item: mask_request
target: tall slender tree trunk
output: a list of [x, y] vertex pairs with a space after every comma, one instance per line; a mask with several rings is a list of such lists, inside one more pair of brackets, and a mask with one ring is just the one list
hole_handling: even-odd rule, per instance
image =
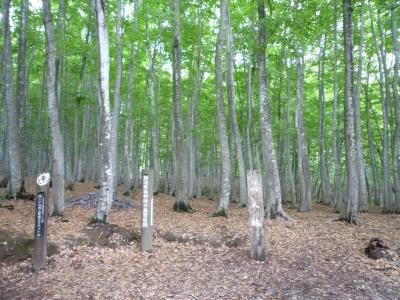
[[[393, 193], [391, 187], [391, 171], [390, 171], [388, 154], [389, 148], [389, 125], [388, 121], [389, 107], [388, 99], [387, 82], [386, 77], [384, 73], [386, 62], [384, 64], [384, 57], [381, 55], [383, 54], [379, 45], [374, 25], [373, 18], [372, 9], [370, 1], [368, 1], [369, 14], [371, 26], [371, 31], [373, 36], [376, 54], [377, 55], [379, 74], [379, 87], [380, 95], [382, 106], [383, 130], [383, 145], [382, 154], [383, 179], [383, 211], [388, 213], [392, 212], [392, 205]], [[385, 84], [386, 86], [386, 96], [385, 93]]]
[[[154, 177], [153, 178], [153, 192], [156, 193], [159, 191], [160, 172], [159, 161], [159, 139], [157, 121], [156, 94], [155, 96], [156, 80], [155, 64], [156, 54], [156, 50], [154, 50], [153, 56], [151, 60], [151, 71], [150, 69], [151, 75], [150, 87], [151, 117], [151, 145], [150, 162], [150, 166], [153, 170]], [[154, 46], [157, 47], [157, 45]]]
[[21, 171], [21, 155], [19, 142], [20, 140], [18, 124], [18, 113], [17, 109], [18, 105], [14, 96], [13, 79], [13, 69], [12, 48], [10, 32], [10, 0], [5, 0], [3, 3], [2, 22], [3, 40], [4, 72], [3, 76], [4, 92], [4, 96], [7, 112], [7, 121], [6, 125], [7, 129], [8, 154], [10, 175], [9, 191], [15, 199], [19, 193], [23, 191], [23, 175]]
[[199, 195], [199, 186], [200, 175], [198, 171], [199, 167], [199, 161], [197, 155], [198, 150], [197, 147], [197, 139], [194, 133], [195, 127], [197, 124], [197, 109], [198, 109], [203, 73], [201, 69], [202, 40], [203, 28], [203, 9], [202, 5], [203, 1], [201, 0], [198, 4], [198, 20], [197, 25], [199, 29], [197, 39], [196, 56], [196, 60], [195, 64], [196, 68], [195, 82], [190, 110], [188, 125], [189, 158], [189, 197], [192, 197], [195, 193], [197, 198]]
[[384, 199], [384, 204], [383, 211], [386, 213], [394, 213], [394, 196], [391, 179], [392, 179], [392, 171], [390, 165], [390, 139], [389, 137], [390, 133], [389, 124], [391, 105], [391, 94], [389, 74], [389, 70], [387, 66], [386, 54], [385, 45], [384, 30], [380, 21], [380, 11], [378, 8], [378, 17], [377, 24], [379, 29], [380, 43], [380, 50], [382, 63], [383, 75], [385, 90], [384, 107], [385, 105], [384, 128], [387, 127], [386, 131], [384, 130], [384, 161], [385, 166], [384, 171], [387, 175], [388, 180], [387, 181], [388, 197]]
[[47, 68], [46, 61], [43, 65], [42, 77], [41, 82], [40, 95], [39, 114], [38, 118], [37, 127], [39, 128], [38, 139], [40, 143], [39, 157], [38, 164], [37, 172], [42, 172], [46, 169], [45, 162], [45, 157], [47, 157], [46, 149], [45, 136], [45, 125], [43, 124], [47, 123], [45, 119], [45, 113], [44, 115], [45, 105], [44, 103], [45, 99], [45, 92], [46, 70], [46, 66]]
[[[136, 52], [136, 41], [134, 40], [131, 44], [130, 62], [129, 69], [128, 89], [127, 104], [127, 118], [125, 126], [124, 137], [124, 194], [127, 195], [132, 185], [132, 172], [131, 168], [132, 152], [132, 121], [133, 91], [133, 88], [135, 84], [134, 79], [135, 62]], [[134, 0], [134, 9], [133, 32], [137, 34], [137, 23], [139, 4], [139, 0]]]
[[226, 58], [227, 62], [227, 92], [229, 105], [229, 109], [235, 144], [239, 175], [239, 190], [240, 192], [239, 205], [243, 207], [247, 205], [247, 186], [245, 170], [245, 165], [243, 152], [242, 139], [239, 129], [237, 121], [235, 103], [235, 91], [233, 71], [234, 71], [233, 58], [233, 36], [232, 29], [230, 21], [229, 10], [228, 2], [226, 2], [227, 8], [226, 7], [227, 21], [227, 54]]
[[55, 37], [55, 59], [56, 71], [55, 75], [56, 89], [56, 97], [58, 105], [58, 113], [60, 121], [60, 130], [63, 137], [64, 149], [64, 178], [68, 180], [72, 180], [71, 166], [72, 160], [70, 144], [73, 146], [73, 143], [69, 143], [70, 138], [69, 135], [69, 129], [68, 122], [69, 116], [67, 112], [69, 109], [69, 101], [63, 101], [68, 98], [67, 96], [68, 88], [63, 89], [63, 79], [67, 80], [67, 76], [64, 76], [64, 69], [65, 37], [65, 9], [64, 0], [58, 0], [58, 7], [56, 27], [54, 27]]
[[[79, 135], [79, 120], [80, 106], [83, 98], [82, 95], [82, 86], [84, 82], [86, 68], [87, 62], [87, 52], [82, 55], [81, 67], [79, 77], [79, 82], [77, 95], [76, 100], [75, 114], [74, 121], [74, 145], [73, 168], [73, 181], [79, 181], [83, 180], [82, 169], [82, 157], [84, 156], [84, 152], [82, 148], [82, 144], [86, 143], [86, 139], [82, 136], [82, 142], [80, 142]], [[90, 29], [88, 27], [85, 39], [85, 44], [87, 44], [89, 40], [90, 33]], [[88, 104], [85, 105], [84, 117], [87, 121], [86, 111], [87, 111]], [[82, 135], [84, 132], [84, 126], [82, 126]]]
[[87, 162], [90, 156], [88, 154], [88, 145], [89, 147], [88, 139], [89, 135], [90, 115], [91, 113], [89, 104], [85, 104], [84, 108], [82, 126], [82, 134], [81, 132], [82, 141], [81, 145], [80, 154], [78, 158], [78, 163], [76, 177], [78, 181], [83, 181], [87, 179], [88, 170], [88, 166]]
[[331, 196], [329, 176], [327, 163], [326, 146], [325, 135], [326, 137], [325, 126], [325, 68], [325, 59], [326, 35], [322, 38], [325, 40], [321, 44], [321, 50], [319, 70], [319, 99], [320, 103], [319, 116], [319, 147], [320, 165], [321, 187], [321, 202], [324, 204], [330, 204], [330, 200]]
[[116, 53], [116, 71], [114, 89], [114, 98], [111, 128], [111, 153], [113, 181], [113, 187], [114, 193], [117, 193], [117, 189], [119, 181], [119, 176], [118, 168], [119, 164], [118, 149], [118, 137], [120, 113], [121, 102], [120, 98], [120, 94], [122, 74], [122, 57], [121, 34], [121, 29], [122, 7], [122, 0], [117, 0], [117, 6], [116, 27], [115, 29], [116, 33], [115, 37]]
[[56, 51], [53, 27], [51, 21], [51, 9], [49, 0], [43, 0], [44, 21], [46, 37], [46, 59], [47, 63], [46, 72], [46, 83], [48, 102], [49, 123], [52, 149], [52, 180], [53, 184], [52, 189], [52, 206], [50, 210], [50, 215], [62, 215], [64, 208], [64, 178], [65, 174], [64, 163], [64, 150], [63, 139], [60, 127], [58, 101], [56, 91]]
[[342, 204], [343, 200], [341, 178], [340, 156], [339, 149], [339, 133], [337, 121], [338, 99], [338, 48], [337, 25], [337, 0], [334, 0], [334, 26], [333, 30], [334, 36], [334, 96], [333, 100], [332, 121], [333, 140], [332, 144], [333, 148], [334, 170], [335, 175], [334, 192], [334, 212], [340, 212], [340, 208]]
[[226, 126], [226, 120], [224, 108], [223, 83], [222, 72], [222, 48], [226, 37], [227, 19], [227, 0], [222, 0], [220, 3], [220, 24], [216, 48], [215, 61], [216, 83], [216, 89], [217, 111], [220, 148], [221, 162], [220, 185], [220, 191], [218, 207], [213, 214], [215, 216], [226, 216], [228, 212], [228, 208], [231, 192], [231, 183], [230, 179], [231, 169], [230, 152]]
[[300, 202], [299, 211], [303, 212], [312, 210], [312, 204], [311, 200], [312, 192], [311, 178], [309, 172], [309, 165], [307, 143], [302, 106], [303, 104], [303, 79], [304, 69], [303, 60], [299, 53], [296, 58], [296, 98], [295, 121], [295, 125], [297, 134], [298, 154], [298, 165], [300, 185]]
[[109, 72], [110, 68], [109, 47], [109, 40], [107, 27], [105, 17], [104, 0], [95, 0], [96, 21], [98, 36], [99, 62], [99, 93], [100, 91], [99, 99], [101, 120], [100, 149], [102, 166], [101, 167], [101, 188], [96, 211], [93, 221], [105, 223], [110, 212], [113, 199], [114, 190], [113, 189], [113, 165], [112, 167], [113, 161], [111, 155], [111, 118], [109, 92]]
[[[149, 61], [150, 69], [149, 68], [150, 75], [150, 99], [151, 121], [151, 140], [150, 147], [151, 145], [150, 160], [150, 166], [153, 171], [153, 192], [155, 193], [159, 192], [160, 178], [160, 172], [159, 137], [158, 114], [157, 115], [158, 110], [156, 100], [156, 60], [158, 52], [159, 40], [157, 39], [154, 44], [153, 53], [149, 50], [150, 63]], [[160, 24], [160, 28], [159, 39], [162, 35], [162, 27]]]
[[27, 163], [26, 158], [27, 154], [26, 135], [26, 127], [25, 123], [26, 117], [26, 102], [28, 87], [27, 81], [28, 77], [27, 75], [28, 71], [26, 64], [27, 35], [29, 15], [29, 0], [22, 0], [21, 17], [18, 56], [17, 60], [18, 64], [17, 73], [17, 86], [16, 90], [17, 112], [18, 119], [19, 141], [20, 152], [21, 166], [21, 173], [23, 177], [27, 175]]
[[3, 61], [4, 63], [3, 56], [3, 49], [1, 49], [0, 54], [0, 92], [2, 97], [1, 100], [1, 104], [4, 108], [1, 114], [0, 115], [0, 138], [1, 136], [0, 143], [1, 146], [0, 151], [0, 174], [4, 175], [5, 176], [4, 181], [7, 180], [7, 185], [8, 183], [7, 173], [8, 171], [8, 167], [6, 167], [6, 155], [8, 151], [7, 149], [6, 140], [6, 130], [7, 132], [6, 124], [7, 124], [6, 120], [7, 116], [6, 117], [7, 111], [6, 105], [4, 102], [5, 98], [4, 79], [4, 68]]
[[258, 0], [258, 16], [259, 20], [258, 31], [258, 44], [257, 59], [259, 72], [258, 73], [259, 108], [261, 133], [262, 146], [264, 150], [267, 172], [266, 177], [267, 175], [269, 186], [267, 190], [270, 192], [271, 205], [267, 206], [271, 209], [266, 212], [269, 216], [273, 218], [278, 216], [289, 220], [290, 218], [283, 210], [281, 202], [281, 192], [278, 168], [273, 144], [270, 112], [268, 108], [268, 86], [266, 74], [266, 59], [265, 55], [266, 45], [266, 26], [265, 5], [264, 0]]
[[356, 140], [357, 170], [359, 174], [359, 209], [362, 213], [368, 211], [369, 203], [365, 170], [362, 143], [361, 119], [360, 114], [360, 100], [361, 88], [363, 65], [362, 67], [363, 61], [364, 37], [364, 0], [361, 4], [360, 21], [360, 38], [359, 53], [359, 57], [356, 88], [354, 92], [353, 100], [354, 104], [355, 138]]
[[398, 89], [399, 83], [400, 54], [399, 50], [397, 29], [398, 30], [396, 18], [396, 8], [395, 6], [391, 8], [392, 37], [393, 41], [393, 50], [395, 58], [393, 76], [393, 94], [395, 109], [395, 116], [396, 120], [395, 125], [395, 129], [393, 135], [392, 153], [393, 163], [394, 184], [395, 200], [394, 210], [396, 213], [400, 213], [400, 176], [399, 169], [400, 145], [399, 147], [400, 139], [400, 110], [399, 93]]
[[354, 109], [353, 92], [353, 41], [352, 18], [352, 7], [351, 0], [343, 0], [343, 19], [344, 41], [345, 73], [345, 79], [344, 114], [345, 130], [347, 177], [347, 205], [343, 206], [340, 218], [347, 221], [351, 224], [358, 224], [359, 185], [359, 178], [357, 170], [357, 158], [355, 134]]
[[185, 176], [186, 172], [185, 167], [186, 169], [185, 154], [186, 148], [183, 133], [183, 125], [181, 93], [181, 40], [180, 17], [180, 0], [173, 0], [173, 13], [174, 17], [173, 24], [173, 106], [174, 114], [173, 112], [174, 120], [174, 144], [176, 152], [176, 174], [175, 174], [177, 182], [176, 187], [176, 200], [173, 207], [173, 210], [178, 211], [189, 211], [190, 209], [189, 200], [187, 190], [187, 185]]
[[177, 165], [176, 160], [177, 162], [176, 156], [177, 156], [176, 152], [175, 137], [175, 127], [174, 114], [172, 114], [171, 119], [170, 132], [171, 130], [170, 138], [171, 136], [171, 144], [172, 156], [171, 171], [169, 172], [170, 178], [171, 176], [170, 184], [169, 195], [174, 195], [175, 194], [177, 178]]
[[284, 112], [283, 93], [283, 69], [285, 62], [285, 49], [284, 46], [281, 50], [281, 54], [279, 68], [278, 70], [279, 74], [279, 84], [278, 95], [274, 98], [278, 99], [278, 127], [284, 130], [279, 131], [278, 142], [278, 163], [279, 171], [281, 186], [281, 197], [283, 203], [287, 203], [289, 198], [288, 188], [288, 177], [286, 165], [286, 158], [284, 157], [285, 145], [285, 120], [283, 110]]
[[81, 99], [78, 95], [78, 98], [74, 100], [76, 101], [76, 102], [74, 118], [73, 139], [74, 143], [73, 156], [73, 169], [72, 174], [73, 172], [73, 178], [71, 178], [75, 181], [78, 181], [78, 169], [80, 152], [79, 137], [79, 119], [80, 105]]
[[253, 106], [254, 108], [253, 99], [253, 91], [252, 72], [252, 68], [250, 62], [249, 64], [246, 79], [247, 102], [247, 107], [248, 111], [247, 114], [246, 135], [246, 145], [247, 153], [248, 169], [252, 171], [254, 166], [253, 163], [252, 147], [251, 138], [253, 118]]
[[291, 194], [291, 207], [294, 208], [296, 201], [296, 189], [295, 178], [293, 170], [293, 164], [292, 157], [290, 149], [291, 140], [291, 134], [290, 130], [291, 124], [290, 116], [291, 112], [291, 72], [290, 68], [289, 61], [286, 57], [286, 49], [284, 49], [284, 56], [286, 72], [287, 82], [287, 99], [285, 115], [285, 121], [284, 144], [284, 148], [283, 150], [286, 161], [285, 167], [286, 169], [285, 173], [287, 174], [289, 182], [286, 182], [287, 186], [284, 188], [287, 188], [287, 195]]
[[380, 205], [380, 198], [378, 178], [377, 169], [374, 153], [375, 147], [373, 142], [372, 133], [370, 122], [370, 110], [371, 106], [369, 96], [369, 74], [370, 58], [367, 69], [366, 83], [364, 88], [365, 92], [365, 104], [366, 122], [368, 138], [369, 159], [370, 163], [370, 170], [372, 175], [373, 185], [374, 197], [374, 201], [376, 205]]

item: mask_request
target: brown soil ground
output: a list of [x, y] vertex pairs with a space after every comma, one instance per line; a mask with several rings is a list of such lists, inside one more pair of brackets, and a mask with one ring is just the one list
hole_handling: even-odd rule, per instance
[[[248, 210], [231, 205], [229, 218], [213, 218], [209, 216], [218, 203], [204, 198], [192, 200], [193, 213], [180, 214], [171, 212], [173, 197], [158, 194], [155, 198], [155, 228], [154, 249], [151, 254], [140, 252], [140, 239], [124, 246], [110, 247], [67, 246], [67, 237], [82, 237], [94, 210], [70, 205], [66, 205], [64, 217], [51, 218], [49, 222], [49, 241], [61, 246], [61, 252], [49, 257], [47, 268], [36, 274], [32, 272], [30, 259], [17, 263], [0, 265], [0, 299], [233, 299], [400, 299], [400, 266], [399, 255], [394, 253], [400, 249], [400, 215], [383, 215], [377, 210], [360, 215], [361, 226], [350, 226], [344, 223], [332, 221], [337, 217], [327, 206], [315, 205], [315, 210], [309, 213], [299, 213], [294, 210], [286, 209], [295, 221], [267, 220], [267, 262], [258, 262], [250, 259]], [[16, 205], [14, 210], [0, 209], [0, 228], [16, 235], [32, 236], [34, 225], [34, 201], [1, 201], [5, 205]], [[140, 234], [140, 192], [134, 198], [136, 209], [113, 209], [109, 221]], [[393, 250], [392, 259], [371, 260], [363, 252], [370, 239], [379, 236]], [[76, 183], [74, 191], [66, 191], [66, 198], [97, 190], [89, 183]], [[223, 238], [236, 239], [237, 243], [229, 244]]]

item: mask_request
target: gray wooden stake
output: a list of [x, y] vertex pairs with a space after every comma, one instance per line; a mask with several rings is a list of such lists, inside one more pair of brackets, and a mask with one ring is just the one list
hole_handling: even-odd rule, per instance
[[153, 212], [154, 214], [153, 207], [153, 172], [150, 168], [146, 170], [143, 170], [142, 183], [143, 192], [142, 205], [141, 233], [141, 247], [142, 251], [150, 252], [152, 251], [153, 231]]
[[266, 261], [266, 241], [265, 226], [264, 211], [263, 194], [261, 180], [261, 176], [260, 171], [256, 170], [252, 171], [248, 171], [247, 176], [248, 200], [248, 205], [250, 216], [251, 242], [251, 255], [252, 259], [262, 261]]
[[35, 211], [35, 221], [34, 240], [33, 259], [32, 257], [33, 267], [36, 272], [45, 267], [46, 263], [47, 249], [47, 227], [48, 215], [49, 195], [50, 173], [41, 173], [37, 178], [37, 189]]

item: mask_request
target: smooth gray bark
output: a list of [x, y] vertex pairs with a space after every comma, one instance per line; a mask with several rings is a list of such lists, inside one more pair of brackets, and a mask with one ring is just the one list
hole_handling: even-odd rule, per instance
[[379, 184], [377, 168], [374, 154], [375, 146], [373, 142], [372, 131], [370, 121], [370, 113], [371, 105], [369, 97], [369, 73], [370, 59], [369, 61], [367, 71], [366, 82], [364, 87], [365, 93], [365, 106], [366, 122], [368, 138], [368, 149], [370, 165], [370, 171], [372, 175], [372, 179], [374, 196], [374, 201], [375, 205], [380, 205], [380, 201]]
[[49, 125], [50, 129], [52, 152], [52, 204], [50, 210], [50, 215], [62, 215], [64, 208], [64, 178], [65, 174], [64, 163], [64, 144], [63, 137], [61, 133], [59, 117], [59, 108], [56, 90], [56, 51], [53, 27], [51, 21], [51, 9], [49, 0], [43, 0], [44, 21], [46, 37], [46, 61], [47, 65], [46, 72], [46, 84], [48, 103]]
[[176, 199], [173, 209], [176, 211], [186, 211], [190, 210], [189, 200], [187, 190], [187, 185], [185, 176], [186, 172], [185, 167], [186, 169], [185, 156], [186, 146], [183, 134], [182, 100], [181, 84], [181, 43], [180, 8], [180, 0], [173, 0], [173, 13], [174, 17], [173, 22], [173, 106], [174, 128], [174, 145], [176, 152]]
[[284, 49], [283, 53], [285, 64], [287, 83], [287, 100], [285, 114], [284, 140], [283, 145], [283, 152], [285, 159], [285, 174], [287, 174], [286, 184], [285, 188], [287, 189], [286, 195], [290, 195], [291, 199], [291, 207], [294, 208], [296, 204], [296, 189], [295, 178], [293, 168], [293, 163], [292, 156], [290, 152], [291, 137], [291, 133], [290, 129], [291, 125], [291, 120], [290, 116], [291, 112], [291, 72], [290, 68], [289, 61], [286, 57], [286, 49]]
[[[87, 122], [87, 113], [88, 104], [84, 104], [84, 120], [82, 126], [82, 131], [81, 142], [79, 136], [79, 119], [81, 103], [85, 98], [82, 92], [82, 86], [84, 82], [87, 62], [87, 53], [83, 53], [82, 58], [80, 71], [79, 78], [79, 83], [78, 87], [77, 96], [75, 99], [75, 106], [74, 127], [74, 140], [73, 163], [73, 181], [83, 181], [82, 163], [83, 157], [85, 154], [84, 149], [82, 149], [87, 142], [87, 136], [84, 136], [84, 133], [86, 133], [85, 128], [84, 123]], [[85, 39], [85, 44], [88, 44], [89, 39], [90, 35], [90, 31], [88, 27]]]
[[239, 204], [241, 206], [247, 206], [247, 189], [244, 158], [243, 152], [242, 139], [237, 120], [235, 102], [235, 93], [234, 78], [233, 74], [234, 70], [233, 59], [234, 59], [233, 46], [233, 34], [231, 25], [230, 20], [228, 3], [226, 2], [227, 25], [226, 29], [227, 33], [227, 53], [226, 57], [227, 63], [227, 83], [227, 93], [229, 105], [229, 110], [230, 116], [233, 132], [238, 166], [239, 180], [239, 193], [240, 191]]
[[117, 0], [117, 10], [115, 30], [116, 60], [116, 70], [114, 88], [114, 98], [112, 118], [111, 133], [111, 153], [113, 181], [113, 189], [116, 194], [117, 190], [119, 178], [118, 167], [119, 163], [118, 146], [118, 138], [120, 113], [121, 101], [121, 97], [120, 93], [121, 91], [122, 69], [122, 56], [121, 33], [122, 4], [122, 0]]
[[335, 179], [334, 188], [334, 196], [333, 200], [334, 206], [334, 211], [339, 213], [343, 200], [341, 178], [340, 158], [339, 147], [339, 133], [337, 121], [338, 109], [338, 49], [337, 26], [337, 0], [334, 0], [334, 26], [333, 30], [334, 38], [334, 66], [333, 64], [334, 72], [334, 85], [333, 90], [334, 96], [333, 100], [332, 121], [333, 140], [332, 142], [334, 165], [334, 175]]
[[83, 55], [81, 65], [80, 76], [80, 80], [78, 90], [78, 94], [75, 100], [75, 106], [74, 125], [73, 140], [74, 140], [73, 163], [73, 180], [78, 181], [82, 180], [81, 171], [79, 171], [79, 165], [83, 152], [80, 146], [79, 139], [79, 116], [81, 103], [83, 98], [81, 94], [81, 88], [83, 80], [86, 64], [86, 59], [87, 59], [86, 55]]
[[321, 202], [324, 204], [330, 204], [330, 200], [331, 196], [329, 175], [327, 161], [325, 135], [326, 137], [325, 124], [325, 59], [326, 35], [322, 38], [325, 40], [321, 44], [321, 49], [319, 69], [319, 99], [320, 103], [319, 112], [319, 151], [320, 165], [321, 187]]
[[254, 105], [253, 96], [253, 92], [252, 71], [251, 64], [249, 64], [247, 72], [246, 80], [247, 102], [247, 113], [246, 136], [246, 146], [247, 154], [248, 168], [249, 170], [253, 170], [253, 163], [252, 146], [251, 139], [252, 135], [253, 111]]
[[265, 215], [264, 210], [263, 196], [262, 185], [262, 179], [261, 172], [258, 170], [248, 171], [247, 176], [248, 195], [249, 203], [250, 224], [251, 232], [251, 255], [252, 259], [262, 261], [266, 261], [266, 235], [264, 215]]
[[12, 49], [10, 27], [10, 1], [8, 0], [3, 1], [2, 22], [3, 44], [3, 54], [4, 66], [3, 81], [4, 97], [7, 114], [7, 121], [6, 126], [8, 151], [9, 167], [10, 174], [9, 191], [15, 199], [23, 189], [23, 178], [21, 170], [21, 155], [19, 142], [20, 140], [18, 122], [17, 102], [14, 96], [13, 79], [13, 68]]
[[92, 156], [88, 154], [89, 149], [88, 148], [89, 145], [88, 140], [89, 134], [90, 116], [91, 112], [89, 103], [84, 106], [84, 108], [82, 126], [81, 140], [82, 140], [80, 152], [78, 159], [77, 173], [76, 174], [77, 181], [83, 181], [88, 178], [87, 177], [89, 165], [87, 164], [89, 157], [91, 157]]
[[111, 118], [109, 92], [109, 72], [110, 68], [109, 45], [109, 40], [107, 26], [105, 16], [104, 4], [103, 0], [95, 0], [96, 23], [98, 34], [99, 67], [99, 101], [101, 120], [100, 149], [102, 166], [101, 167], [101, 188], [95, 215], [93, 221], [105, 223], [110, 212], [113, 199], [114, 190], [113, 189], [113, 180], [112, 167], [113, 161], [111, 155]]
[[396, 120], [395, 125], [395, 129], [393, 135], [392, 153], [393, 163], [394, 187], [395, 199], [394, 210], [396, 213], [400, 213], [400, 176], [399, 172], [400, 156], [400, 116], [399, 87], [399, 81], [400, 55], [398, 41], [398, 36], [397, 32], [398, 30], [396, 17], [396, 12], [395, 7], [391, 7], [391, 18], [393, 46], [393, 51], [395, 59], [393, 71], [393, 96], [395, 108], [395, 116]]
[[[133, 176], [131, 168], [132, 153], [132, 135], [133, 131], [131, 127], [133, 118], [132, 116], [133, 96], [133, 88], [135, 84], [134, 79], [135, 64], [136, 52], [136, 39], [131, 44], [130, 60], [129, 71], [128, 88], [126, 116], [127, 118], [125, 126], [124, 135], [124, 194], [129, 194], [129, 191], [132, 185], [132, 178]], [[136, 35], [137, 31], [137, 20], [138, 16], [139, 0], [134, 0], [134, 10], [133, 31]]]
[[160, 153], [159, 144], [159, 131], [158, 120], [158, 108], [156, 102], [156, 60], [158, 52], [159, 40], [162, 36], [162, 25], [158, 25], [160, 26], [160, 32], [159, 37], [154, 44], [153, 53], [148, 52], [150, 60], [149, 62], [150, 70], [149, 68], [150, 78], [150, 99], [151, 121], [151, 141], [150, 166], [153, 171], [153, 192], [156, 193], [159, 191], [160, 179], [160, 162], [159, 151]]
[[353, 90], [353, 41], [352, 18], [352, 7], [351, 0], [343, 0], [343, 19], [344, 41], [345, 73], [344, 118], [345, 130], [347, 178], [347, 205], [343, 205], [340, 218], [347, 221], [351, 224], [358, 224], [359, 185], [359, 178], [357, 170], [357, 159], [355, 133], [354, 111]]
[[155, 61], [155, 57], [156, 53], [154, 52], [151, 65], [151, 81], [150, 85], [151, 119], [151, 130], [152, 134], [151, 143], [150, 166], [153, 170], [153, 174], [154, 174], [153, 178], [154, 186], [153, 192], [158, 192], [159, 190], [160, 173], [159, 160], [159, 138], [157, 122], [157, 114], [155, 90], [156, 82]]
[[202, 1], [199, 1], [198, 6], [198, 22], [197, 20], [198, 31], [196, 53], [196, 59], [195, 66], [196, 70], [195, 81], [193, 92], [192, 101], [190, 107], [190, 113], [188, 119], [188, 132], [189, 154], [189, 186], [188, 191], [189, 197], [192, 197], [193, 195], [200, 196], [201, 192], [200, 182], [199, 165], [199, 161], [197, 155], [198, 151], [197, 147], [198, 143], [198, 140], [194, 133], [195, 128], [197, 124], [197, 111], [199, 103], [200, 93], [203, 76], [203, 72], [201, 69], [202, 42], [203, 26], [203, 12]]
[[40, 96], [39, 113], [37, 125], [39, 129], [38, 137], [40, 142], [39, 159], [36, 174], [48, 169], [45, 163], [47, 155], [46, 143], [44, 142], [45, 138], [45, 133], [47, 126], [44, 125], [48, 122], [45, 119], [45, 102], [44, 104], [45, 98], [45, 92], [46, 72], [46, 61], [43, 65], [42, 77], [41, 81]]
[[224, 108], [223, 82], [222, 73], [222, 48], [225, 40], [227, 27], [227, 0], [222, 0], [220, 4], [220, 23], [217, 41], [215, 58], [216, 86], [217, 115], [218, 119], [218, 126], [220, 149], [221, 162], [220, 181], [220, 192], [218, 205], [216, 210], [212, 215], [219, 216], [226, 216], [228, 212], [228, 208], [231, 192], [231, 183], [230, 179], [231, 169], [230, 152], [226, 124], [226, 120]]
[[359, 58], [357, 76], [357, 82], [353, 98], [354, 105], [355, 139], [356, 139], [357, 171], [359, 175], [359, 209], [362, 213], [368, 211], [369, 205], [367, 186], [362, 145], [362, 132], [361, 127], [360, 104], [361, 85], [362, 81], [363, 65], [364, 37], [364, 2], [361, 3], [360, 22], [360, 31]]
[[302, 107], [303, 103], [303, 83], [304, 70], [303, 59], [298, 52], [296, 59], [296, 97], [295, 120], [295, 124], [297, 136], [298, 160], [298, 167], [300, 191], [300, 202], [299, 211], [303, 212], [312, 210], [312, 204], [311, 200], [312, 192], [312, 188], [309, 167], [308, 150], [307, 141], [304, 123], [303, 111]]
[[258, 30], [258, 49], [257, 53], [258, 73], [259, 110], [260, 116], [261, 137], [263, 152], [265, 155], [267, 183], [269, 185], [267, 189], [270, 195], [271, 202], [268, 206], [270, 210], [265, 213], [273, 218], [276, 217], [281, 217], [285, 219], [290, 219], [283, 210], [281, 202], [281, 192], [279, 175], [273, 142], [271, 124], [271, 118], [268, 106], [268, 84], [266, 74], [266, 59], [265, 55], [266, 43], [266, 26], [265, 5], [264, 0], [258, 0], [258, 17], [259, 21]]
[[16, 92], [17, 112], [18, 121], [19, 139], [20, 155], [21, 163], [21, 172], [22, 176], [27, 175], [27, 160], [26, 162], [27, 150], [26, 139], [27, 139], [25, 122], [26, 118], [26, 102], [28, 87], [28, 81], [27, 83], [28, 75], [27, 76], [28, 70], [26, 63], [27, 37], [29, 14], [29, 0], [23, 0], [21, 10], [21, 19], [19, 41], [18, 56], [17, 61], [18, 65], [17, 70], [17, 81]]
[[[285, 134], [284, 130], [279, 130], [278, 141], [278, 163], [280, 179], [281, 189], [281, 198], [283, 203], [288, 202], [288, 198], [287, 179], [287, 174], [285, 165], [286, 161], [284, 156], [284, 152]], [[274, 98], [278, 100], [278, 125], [280, 129], [285, 129], [285, 120], [283, 112], [284, 110], [282, 91], [283, 91], [283, 69], [284, 63], [285, 49], [282, 47], [281, 52], [280, 62], [278, 70], [279, 74], [279, 88], [277, 88], [277, 84], [278, 80], [276, 81], [275, 86], [275, 91], [276, 93]]]
[[369, 15], [370, 19], [371, 31], [374, 41], [375, 49], [378, 62], [379, 78], [379, 88], [382, 107], [383, 131], [383, 144], [382, 155], [383, 179], [383, 211], [389, 213], [392, 211], [392, 205], [393, 193], [391, 187], [391, 171], [389, 165], [389, 159], [388, 155], [389, 147], [389, 126], [388, 119], [389, 109], [389, 99], [390, 97], [388, 89], [388, 85], [387, 76], [385, 76], [386, 64], [384, 61], [384, 57], [383, 48], [379, 44], [374, 26], [372, 9], [370, 1], [368, 1]]
[[74, 119], [73, 138], [73, 146], [74, 144], [73, 153], [73, 172], [72, 170], [73, 175], [73, 179], [74, 181], [78, 181], [78, 169], [80, 152], [79, 141], [79, 119], [80, 105], [81, 99], [80, 98], [76, 99], [75, 98], [76, 103], [74, 115]]

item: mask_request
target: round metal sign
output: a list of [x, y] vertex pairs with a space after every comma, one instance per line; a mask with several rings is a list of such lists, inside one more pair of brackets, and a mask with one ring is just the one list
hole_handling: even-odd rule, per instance
[[43, 174], [39, 174], [39, 176], [37, 178], [36, 183], [40, 186], [44, 186], [49, 183], [50, 179], [50, 173], [41, 173]]

